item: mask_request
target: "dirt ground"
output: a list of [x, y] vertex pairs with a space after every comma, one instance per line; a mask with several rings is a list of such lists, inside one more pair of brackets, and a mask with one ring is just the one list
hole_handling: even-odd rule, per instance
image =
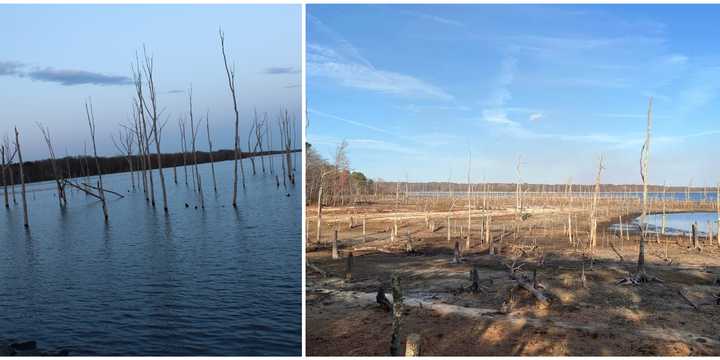
[[[617, 281], [636, 271], [639, 235], [624, 235], [622, 239], [606, 228], [623, 212], [625, 222], [633, 219], [632, 213], [609, 210], [600, 211], [597, 247], [592, 253], [588, 249], [588, 226], [584, 209], [527, 209], [527, 219], [517, 221], [512, 209], [478, 210], [470, 213], [473, 218], [470, 247], [465, 249], [467, 230], [461, 235], [460, 224], [467, 225], [467, 210], [454, 213], [451, 220], [451, 242], [447, 241], [447, 212], [418, 211], [417, 205], [387, 211], [387, 203], [359, 207], [331, 208], [323, 214], [323, 235], [319, 244], [316, 240], [314, 210], [309, 208], [306, 299], [307, 311], [307, 353], [312, 356], [333, 355], [389, 355], [393, 314], [382, 309], [376, 302], [377, 289], [382, 286], [391, 302], [390, 281], [392, 274], [398, 274], [404, 296], [404, 311], [401, 323], [401, 339], [414, 332], [422, 337], [422, 355], [662, 355], [669, 356], [720, 355], [720, 305], [716, 304], [720, 289], [717, 280], [720, 273], [720, 248], [715, 240], [704, 240], [702, 251], [692, 248], [687, 237], [651, 237], [646, 246], [647, 273], [663, 281], [619, 286]], [[508, 265], [523, 265], [514, 275], [530, 279], [535, 272], [539, 291], [549, 297], [550, 305], [543, 304], [511, 278]], [[488, 243], [483, 241], [483, 217], [491, 215], [491, 236], [498, 253], [490, 256]], [[580, 214], [574, 221], [579, 230], [575, 235], [575, 245], [569, 242], [565, 225], [569, 214]], [[471, 292], [470, 271], [474, 266], [478, 269], [480, 292]], [[340, 258], [333, 260], [330, 246], [335, 229], [339, 229], [338, 246]], [[453, 263], [453, 248], [457, 240], [462, 250], [462, 262]], [[348, 254], [353, 251], [351, 279], [346, 279]], [[391, 242], [390, 233], [398, 218], [398, 235]], [[362, 218], [366, 218], [365, 237], [362, 232]], [[622, 259], [610, 246], [611, 241]], [[408, 251], [408, 237], [413, 251]]]

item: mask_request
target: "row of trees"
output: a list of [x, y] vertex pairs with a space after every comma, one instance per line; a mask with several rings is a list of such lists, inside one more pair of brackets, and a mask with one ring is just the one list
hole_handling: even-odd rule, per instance
[[[324, 204], [339, 205], [345, 205], [353, 195], [363, 195], [372, 193], [376, 186], [376, 182], [368, 178], [361, 172], [351, 171], [347, 153], [348, 142], [343, 141], [336, 149], [335, 156], [332, 163], [321, 156], [310, 144], [306, 142], [306, 198], [309, 203], [316, 203], [321, 196]], [[322, 187], [322, 196], [320, 193]]]

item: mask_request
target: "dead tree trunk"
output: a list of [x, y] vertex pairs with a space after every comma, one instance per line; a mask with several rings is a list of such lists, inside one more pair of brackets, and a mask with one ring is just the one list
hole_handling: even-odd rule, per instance
[[419, 334], [415, 333], [408, 335], [406, 341], [405, 356], [408, 357], [422, 356], [421, 347], [421, 338]]
[[336, 260], [339, 259], [338, 248], [338, 231], [336, 228], [334, 231], [334, 235], [332, 245], [332, 259]]
[[147, 174], [149, 185], [149, 198], [152, 206], [155, 207], [154, 186], [154, 182], [152, 170], [153, 168], [150, 153], [150, 139], [152, 138], [152, 134], [148, 134], [147, 123], [145, 116], [146, 105], [144, 100], [142, 80], [143, 72], [138, 58], [136, 58], [136, 63], [133, 72], [133, 77], [136, 93], [135, 105], [140, 125], [140, 133], [143, 140], [142, 149], [145, 160], [145, 164], [148, 174]]
[[15, 145], [19, 160], [19, 173], [21, 184], [21, 191], [23, 208], [24, 216], [24, 225], [27, 229], [29, 227], [28, 212], [26, 196], [26, 189], [24, 176], [23, 165], [23, 161], [21, 152], [21, 148], [19, 138], [19, 132], [15, 126]]
[[347, 258], [346, 264], [345, 281], [347, 282], [351, 282], [352, 280], [352, 275], [353, 259], [353, 255], [352, 251], [350, 251]]
[[189, 185], [188, 181], [187, 164], [187, 144], [185, 118], [181, 118], [178, 120], [178, 124], [180, 132], [181, 142], [181, 146], [183, 162], [183, 168], [184, 172], [185, 184], [187, 186]]
[[649, 101], [649, 104], [647, 120], [646, 139], [641, 152], [641, 176], [643, 184], [643, 195], [642, 202], [641, 225], [638, 261], [637, 271], [639, 278], [644, 279], [646, 278], [645, 271], [645, 235], [647, 227], [646, 221], [647, 209], [647, 198], [648, 188], [647, 184], [648, 180], [648, 167], [650, 151], [650, 142], [652, 122], [652, 96]]
[[50, 134], [49, 129], [44, 127], [38, 121], [36, 124], [41, 131], [49, 151], [49, 159], [51, 166], [51, 168], [56, 185], [58, 196], [59, 205], [61, 208], [67, 205], [64, 189], [64, 184], [62, 176], [59, 172], [56, 162], [56, 158]]
[[[228, 82], [233, 102], [233, 106], [235, 117], [234, 151], [233, 191], [232, 207], [237, 207], [237, 176], [238, 160], [242, 161], [239, 145], [239, 111], [238, 113], [235, 85], [235, 71], [234, 66], [230, 67], [227, 60], [224, 43], [224, 33], [219, 29], [219, 35], [222, 53]], [[245, 186], [245, 180], [243, 174], [243, 189]], [[241, 171], [244, 171], [241, 165]]]
[[99, 186], [99, 195], [101, 199], [103, 213], [105, 221], [109, 220], [108, 219], [108, 211], [105, 197], [105, 193], [103, 190], [102, 172], [98, 158], [95, 137], [95, 123], [94, 114], [91, 101], [89, 99], [85, 104], [86, 115], [88, 120], [93, 148], [94, 157], [97, 169]]
[[392, 279], [393, 305], [393, 319], [392, 326], [393, 332], [392, 334], [390, 352], [391, 356], [401, 356], [401, 341], [400, 337], [401, 327], [401, 319], [403, 311], [403, 296], [400, 285], [399, 274], [393, 274]]
[[198, 168], [198, 164], [196, 146], [196, 141], [199, 128], [200, 124], [196, 127], [194, 124], [193, 110], [192, 105], [192, 86], [189, 90], [189, 112], [191, 131], [191, 147], [193, 159], [193, 170], [196, 181], [194, 183], [196, 184], [201, 208], [204, 208], [204, 195], [202, 185], [202, 178]]
[[214, 165], [213, 153], [212, 142], [210, 133], [209, 118], [209, 114], [206, 114], [206, 130], [208, 142], [209, 150], [209, 157], [210, 163], [213, 182], [213, 188], [215, 193], [217, 193], [217, 186]]
[[[161, 135], [161, 126], [158, 126], [159, 116], [157, 106], [157, 101], [155, 85], [153, 74], [154, 61], [152, 56], [147, 54], [143, 48], [144, 60], [145, 58], [144, 71], [147, 82], [147, 86], [150, 99], [149, 104], [141, 99], [140, 98], [140, 103], [145, 105], [145, 110], [150, 115], [152, 122], [152, 131], [154, 136], [154, 140], [156, 148], [156, 158], [157, 160], [163, 198], [163, 208], [166, 213], [168, 212], [168, 205], [166, 188], [162, 163], [162, 158], [160, 141]], [[137, 95], [142, 97], [142, 91]]]

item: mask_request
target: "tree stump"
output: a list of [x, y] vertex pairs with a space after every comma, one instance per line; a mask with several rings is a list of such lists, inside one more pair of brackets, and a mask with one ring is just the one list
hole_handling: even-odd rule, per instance
[[414, 333], [407, 336], [406, 343], [405, 356], [421, 356], [421, 338], [419, 334]]
[[337, 242], [338, 240], [338, 231], [337, 228], [334, 232], [334, 234], [332, 246], [332, 258], [335, 260], [339, 259], [338, 248]]
[[400, 286], [399, 276], [397, 273], [392, 276], [393, 307], [393, 321], [392, 325], [393, 331], [392, 335], [390, 352], [391, 356], [401, 356], [401, 343], [400, 338], [401, 324], [401, 320], [403, 309], [403, 295]]
[[387, 298], [385, 294], [383, 285], [380, 285], [376, 297], [376, 301], [381, 307], [381, 308], [387, 312], [390, 312], [392, 309], [392, 304]]
[[352, 251], [350, 251], [347, 258], [346, 268], [345, 277], [345, 281], [347, 282], [351, 282], [352, 280], [352, 273], [353, 259], [353, 255]]
[[456, 241], [454, 247], [453, 258], [452, 263], [456, 264], [460, 262], [460, 256], [459, 243], [460, 242]]
[[479, 282], [479, 269], [475, 266], [474, 265], [470, 271], [470, 276], [472, 284], [471, 287], [471, 291], [474, 293], [479, 293], [481, 288]]

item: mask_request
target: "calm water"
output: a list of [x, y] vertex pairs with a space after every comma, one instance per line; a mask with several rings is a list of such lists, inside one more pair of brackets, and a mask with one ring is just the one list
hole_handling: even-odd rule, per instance
[[[708, 220], [710, 223], [711, 228], [709, 231], [714, 234], [717, 232], [717, 226], [718, 216], [716, 212], [693, 212], [689, 213], [674, 213], [665, 215], [666, 233], [675, 234], [683, 234], [691, 232], [691, 227], [693, 223], [697, 222], [698, 227], [697, 231], [701, 234], [707, 234], [708, 230]], [[655, 228], [660, 229], [662, 222], [662, 214], [655, 214], [647, 216], [647, 223]], [[635, 221], [639, 223], [639, 218]]]
[[[130, 193], [130, 174], [116, 174], [103, 177], [107, 188], [125, 194], [123, 200], [108, 194], [110, 223], [104, 224], [100, 202], [74, 190], [68, 192], [68, 208], [60, 210], [52, 183], [42, 183], [29, 186], [30, 231], [23, 229], [21, 204], [8, 211], [0, 206], [0, 338], [37, 340], [42, 348], [70, 349], [73, 355], [301, 355], [301, 185], [290, 186], [277, 189], [274, 176], [260, 174], [251, 176], [250, 163], [245, 160], [247, 190], [239, 186], [238, 210], [232, 208], [232, 161], [216, 164], [218, 195], [213, 192], [209, 164], [200, 166], [205, 192], [206, 209], [195, 209], [198, 195], [185, 185], [182, 168], [178, 168], [178, 185], [173, 183], [172, 169], [165, 170], [170, 212], [166, 216], [162, 209], [162, 197], [156, 172], [156, 209], [146, 204], [142, 190]], [[278, 155], [274, 164], [280, 167]]]
[[[664, 194], [661, 192], [648, 192], [649, 199], [654, 200], [658, 200], [662, 199], [683, 201], [687, 198], [691, 201], [700, 201], [715, 202], [717, 198], [717, 194], [714, 188], [708, 188], [707, 192], [667, 192]], [[467, 197], [467, 191], [456, 191], [452, 192], [446, 191], [412, 191], [408, 193], [412, 196], [429, 197]], [[603, 198], [621, 199], [624, 198], [629, 199], [633, 198], [638, 199], [642, 199], [643, 192], [600, 192], [598, 197]], [[504, 192], [498, 192], [488, 191], [487, 195], [493, 197], [516, 197], [516, 191]], [[580, 197], [593, 198], [594, 192], [581, 192], [573, 191], [573, 197]], [[563, 192], [547, 192], [543, 194], [559, 196], [566, 196]], [[527, 196], [542, 195], [541, 193], [533, 192], [526, 192]], [[471, 196], [482, 196], [484, 192], [471, 192]]]

